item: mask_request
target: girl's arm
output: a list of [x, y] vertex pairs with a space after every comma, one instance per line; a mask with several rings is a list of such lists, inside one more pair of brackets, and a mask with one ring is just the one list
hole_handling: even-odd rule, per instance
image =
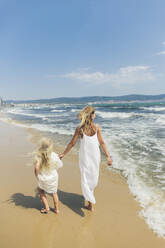
[[55, 152], [53, 152], [54, 160], [56, 169], [58, 169], [62, 167], [63, 166], [63, 162], [60, 160], [59, 155]]
[[78, 139], [79, 135], [79, 127], [77, 127], [75, 131], [74, 135], [72, 139], [69, 143], [66, 148], [62, 154], [59, 155], [61, 156], [59, 156], [61, 160], [64, 156], [64, 155], [68, 153], [76, 143]]
[[98, 124], [97, 130], [97, 134], [99, 142], [107, 158], [107, 161], [109, 166], [112, 165], [112, 161], [107, 149], [106, 145], [102, 136], [100, 127]]
[[35, 161], [34, 168], [34, 173], [36, 177], [38, 177], [39, 169], [39, 165], [38, 161]]

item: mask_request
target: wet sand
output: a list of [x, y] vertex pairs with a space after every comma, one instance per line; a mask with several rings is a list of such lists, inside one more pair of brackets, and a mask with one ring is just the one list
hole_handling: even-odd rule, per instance
[[[99, 183], [95, 193], [97, 203], [93, 214], [84, 208], [84, 200], [81, 193], [80, 178], [80, 174], [78, 166], [78, 156], [73, 153], [68, 154], [64, 159], [64, 167], [59, 170], [59, 185], [60, 213], [57, 215], [51, 211], [48, 215], [43, 215], [39, 212], [42, 205], [36, 191], [37, 183], [34, 175], [32, 161], [32, 153], [36, 146], [36, 141], [38, 138], [38, 134], [34, 132], [29, 132], [25, 129], [5, 123], [0, 123], [0, 131], [1, 135], [0, 144], [0, 167], [1, 171], [0, 176], [0, 193], [1, 197], [0, 204], [0, 247], [5, 248], [27, 247], [36, 248], [56, 248], [71, 247], [79, 248], [83, 247], [100, 248], [133, 248], [165, 248], [165, 240], [159, 237], [149, 229], [143, 218], [139, 217], [140, 208], [138, 204], [130, 193], [124, 178], [118, 174], [107, 171], [106, 167], [101, 164]], [[47, 196], [51, 207], [53, 207], [53, 202], [50, 196]], [[63, 147], [56, 147], [56, 152], [62, 152]]]

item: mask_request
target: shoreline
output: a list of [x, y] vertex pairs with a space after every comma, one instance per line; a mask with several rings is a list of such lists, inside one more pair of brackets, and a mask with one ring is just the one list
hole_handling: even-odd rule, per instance
[[[116, 248], [132, 247], [139, 248], [143, 247], [158, 248], [163, 248], [165, 244], [165, 240], [159, 237], [148, 227], [143, 218], [140, 218], [138, 214], [141, 208], [132, 195], [124, 178], [120, 174], [108, 171], [105, 166], [101, 166], [100, 171], [99, 184], [95, 191], [96, 201], [95, 212], [91, 213], [87, 210], [83, 208], [84, 200], [81, 193], [80, 176], [78, 165], [78, 157], [76, 153], [71, 152], [63, 159], [64, 165], [59, 171], [59, 191], [58, 191], [60, 202], [60, 214], [56, 215], [52, 212], [44, 216], [40, 214], [41, 203], [35, 191], [37, 184], [34, 176], [32, 164], [31, 155], [36, 147], [36, 141], [43, 135], [38, 131], [30, 130], [5, 123], [0, 121], [0, 130], [2, 134], [0, 145], [1, 167], [1, 173], [0, 177], [1, 185], [0, 189], [1, 197], [1, 202], [0, 206], [1, 210], [0, 217], [1, 222], [0, 235], [0, 246], [5, 248], [12, 247], [58, 247], [80, 247], [89, 246], [98, 248], [102, 247], [107, 248], [111, 247]], [[57, 153], [61, 152], [63, 147], [55, 146]], [[52, 199], [48, 196], [51, 208], [53, 205]]]

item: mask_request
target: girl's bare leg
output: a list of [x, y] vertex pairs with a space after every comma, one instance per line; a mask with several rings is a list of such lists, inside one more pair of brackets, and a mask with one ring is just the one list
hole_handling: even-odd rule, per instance
[[54, 206], [54, 210], [57, 215], [59, 213], [59, 209], [58, 204], [59, 202], [57, 193], [53, 193], [52, 196], [53, 196]]
[[92, 203], [88, 201], [88, 206], [87, 207], [89, 210], [93, 212], [94, 210], [93, 204]]
[[[48, 212], [49, 211], [49, 207], [47, 199], [45, 193], [44, 195], [44, 191], [42, 189], [38, 188], [38, 189], [40, 196], [41, 199], [44, 205], [45, 210]], [[42, 210], [42, 212], [43, 212], [43, 211]]]

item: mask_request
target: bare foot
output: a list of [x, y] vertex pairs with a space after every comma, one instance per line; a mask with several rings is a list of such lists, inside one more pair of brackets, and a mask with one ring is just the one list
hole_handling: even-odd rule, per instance
[[60, 210], [55, 208], [54, 211], [56, 214], [59, 214], [60, 211], [58, 211]]
[[50, 209], [43, 208], [39, 211], [43, 214], [48, 214], [49, 210]]
[[86, 208], [92, 212], [94, 212], [94, 208], [90, 203], [86, 206], [84, 207]]
[[92, 212], [94, 212], [94, 207], [92, 206], [88, 209]]

